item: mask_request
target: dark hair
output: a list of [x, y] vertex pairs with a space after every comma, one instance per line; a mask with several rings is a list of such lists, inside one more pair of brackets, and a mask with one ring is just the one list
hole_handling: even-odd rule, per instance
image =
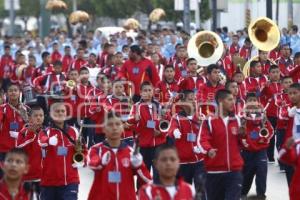
[[240, 37], [236, 34], [235, 34], [231, 37], [235, 37], [238, 38]]
[[281, 78], [281, 82], [282, 81], [286, 79], [292, 79], [292, 77], [290, 76], [285, 76]]
[[120, 119], [121, 118], [119, 113], [113, 111], [109, 111], [106, 116], [108, 120], [109, 119], [114, 118], [119, 118]]
[[246, 101], [250, 98], [254, 98], [258, 99], [257, 95], [255, 94], [257, 93], [252, 92], [248, 92], [246, 95], [245, 99]]
[[10, 45], [6, 44], [4, 47], [4, 49], [10, 49], [11, 48]]
[[291, 28], [294, 32], [298, 32], [298, 26], [297, 25], [293, 25]]
[[28, 114], [29, 116], [33, 116], [32, 115], [34, 111], [39, 111], [40, 110], [44, 111], [41, 106], [37, 105], [34, 105], [30, 107]]
[[36, 57], [33, 55], [29, 55], [28, 58], [30, 59], [34, 59], [36, 62]]
[[7, 91], [10, 87], [15, 86], [20, 90], [20, 85], [16, 83], [9, 83], [7, 87]]
[[231, 92], [229, 90], [225, 89], [221, 89], [217, 91], [215, 97], [216, 103], [219, 104], [221, 100], [223, 100], [229, 96], [230, 94], [231, 96]]
[[190, 63], [190, 62], [195, 61], [197, 60], [194, 58], [188, 58], [186, 61], [187, 65], [191, 64]]
[[269, 69], [269, 72], [271, 72], [271, 70], [275, 69], [279, 69], [279, 66], [274, 64], [272, 64]]
[[79, 73], [81, 73], [83, 71], [88, 71], [89, 73], [89, 69], [88, 68], [83, 66], [83, 67], [80, 68]]
[[175, 70], [173, 66], [174, 65], [167, 65], [164, 67], [164, 71], [166, 71], [166, 69], [170, 68], [174, 70]]
[[228, 90], [230, 85], [233, 83], [237, 83], [237, 82], [232, 80], [228, 80], [225, 84], [225, 89], [227, 89]]
[[9, 155], [14, 154], [20, 155], [24, 157], [25, 162], [28, 163], [28, 154], [23, 150], [25, 149], [19, 148], [14, 148], [10, 150], [6, 153], [5, 158], [6, 159]]
[[294, 83], [290, 85], [290, 88], [293, 88], [300, 91], [300, 83]]
[[130, 48], [131, 52], [136, 53], [139, 55], [140, 55], [144, 52], [143, 51], [140, 47], [139, 45], [132, 45]]
[[122, 47], [122, 51], [126, 48], [130, 47], [127, 45], [123, 45]]
[[180, 94], [180, 98], [181, 100], [185, 100], [188, 95], [190, 94], [194, 94], [194, 91], [193, 90], [189, 90], [185, 89], [187, 90], [181, 90]]
[[58, 60], [54, 62], [53, 65], [54, 66], [62, 66], [62, 62]]
[[142, 90], [144, 86], [149, 86], [153, 87], [151, 83], [149, 81], [146, 81], [142, 82], [140, 86], [140, 90]]
[[300, 52], [296, 52], [294, 56], [294, 60], [300, 57]]
[[207, 74], [211, 74], [214, 69], [219, 69], [219, 67], [215, 64], [210, 64], [207, 68]]
[[46, 51], [44, 52], [43, 52], [41, 56], [42, 58], [43, 59], [44, 59], [49, 56], [50, 56], [50, 53]]
[[161, 153], [162, 152], [166, 150], [174, 150], [176, 153], [178, 157], [178, 152], [176, 146], [171, 144], [166, 144], [168, 143], [164, 144], [163, 144], [156, 148], [154, 156], [154, 160], [157, 160], [159, 156]]
[[249, 37], [246, 37], [244, 42], [247, 43], [245, 42], [251, 43], [251, 41]]
[[260, 62], [258, 61], [254, 60], [250, 62], [250, 68], [252, 68], [256, 67], [256, 65]]

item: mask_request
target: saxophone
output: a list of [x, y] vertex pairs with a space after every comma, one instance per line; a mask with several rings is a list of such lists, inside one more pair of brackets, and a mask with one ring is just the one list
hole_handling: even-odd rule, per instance
[[73, 156], [73, 162], [80, 165], [84, 165], [84, 159], [85, 157], [83, 153], [83, 149], [82, 136], [82, 132], [83, 126], [81, 125], [78, 138], [75, 142], [74, 146], [75, 152]]

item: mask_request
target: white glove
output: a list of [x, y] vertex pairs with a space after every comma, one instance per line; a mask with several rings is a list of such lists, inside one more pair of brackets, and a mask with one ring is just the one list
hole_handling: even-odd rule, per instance
[[74, 168], [80, 168], [84, 166], [84, 162], [80, 162], [82, 163], [73, 163], [72, 166]]
[[19, 132], [13, 131], [9, 131], [10, 137], [15, 138], [15, 140], [18, 136]]
[[108, 150], [107, 152], [103, 154], [101, 161], [102, 166], [106, 166], [109, 162], [111, 158], [111, 154]]
[[141, 166], [143, 162], [143, 158], [141, 154], [139, 153], [137, 154], [131, 154], [130, 157], [130, 161], [133, 167], [136, 168], [140, 167]]
[[176, 139], [180, 139], [182, 134], [179, 129], [175, 129], [173, 132], [174, 138]]
[[51, 136], [49, 139], [49, 145], [56, 146], [58, 142], [57, 135], [53, 135], [55, 136]]
[[193, 152], [197, 154], [198, 154], [202, 153], [201, 148], [198, 146], [194, 146], [193, 148]]

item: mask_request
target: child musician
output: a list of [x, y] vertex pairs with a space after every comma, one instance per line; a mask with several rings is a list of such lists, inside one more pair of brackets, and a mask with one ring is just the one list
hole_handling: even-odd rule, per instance
[[193, 90], [183, 90], [181, 101], [177, 105], [179, 108], [177, 113], [172, 116], [170, 123], [170, 128], [168, 129], [168, 133], [169, 137], [173, 139], [179, 155], [180, 161], [180, 166], [179, 175], [187, 182], [191, 184], [194, 182], [195, 187], [197, 192], [203, 196], [205, 196], [204, 181], [205, 172], [204, 167], [203, 156], [200, 149], [197, 144], [197, 141], [199, 137], [199, 133], [200, 123], [197, 113], [195, 105], [195, 95]]
[[[143, 82], [140, 87], [141, 95], [141, 100], [135, 104], [132, 108], [129, 120], [127, 121], [128, 125], [126, 126], [134, 127], [136, 131], [137, 137], [138, 137], [141, 149], [141, 154], [143, 155], [144, 161], [149, 171], [153, 165], [152, 161], [153, 161], [155, 149], [160, 145], [166, 142], [166, 134], [159, 131], [159, 114], [160, 104], [153, 100], [153, 85], [149, 82]], [[154, 169], [154, 179], [156, 174]]]
[[268, 147], [271, 139], [274, 133], [271, 124], [267, 119], [267, 117], [262, 107], [259, 102], [258, 98], [255, 93], [248, 93], [246, 97], [246, 106], [244, 111], [244, 115], [242, 120], [242, 124], [244, 131], [244, 135], [242, 141], [244, 148], [242, 154], [244, 161], [243, 176], [244, 174], [242, 192], [242, 196], [246, 197], [250, 190], [255, 174], [256, 176], [256, 188], [257, 198], [261, 199], [265, 199], [266, 188], [267, 180], [267, 167], [268, 169], [267, 152], [266, 150]]
[[179, 154], [177, 151], [176, 147], [169, 145], [165, 144], [159, 147], [158, 147], [155, 153], [154, 158], [154, 165], [157, 170], [159, 175], [159, 179], [153, 181], [155, 182], [150, 184], [145, 185], [139, 190], [138, 197], [141, 200], [155, 199], [164, 200], [174, 199], [175, 200], [191, 200], [195, 198], [195, 191], [193, 187], [189, 184], [182, 180], [177, 178], [177, 174], [179, 170], [180, 164]]
[[109, 112], [106, 117], [106, 122], [104, 126], [104, 131], [106, 136], [106, 140], [91, 147], [88, 154], [88, 166], [95, 171], [95, 177], [88, 198], [89, 200], [112, 199], [124, 199], [132, 200], [136, 199], [134, 180], [134, 174], [138, 175], [144, 183], [149, 183], [151, 180], [151, 176], [144, 163], [142, 155], [137, 150], [138, 146], [134, 149], [121, 140], [122, 134], [124, 130], [122, 121], [119, 115], [113, 112]]
[[238, 130], [240, 125], [239, 118], [233, 115], [234, 109], [234, 99], [232, 94], [228, 90], [222, 89], [216, 92], [216, 100], [218, 107], [218, 114], [215, 118], [209, 117], [206, 121], [202, 122], [200, 129], [200, 140], [198, 141], [202, 150], [205, 155], [204, 163], [207, 171], [206, 182], [206, 193], [209, 200], [227, 199], [234, 200], [240, 200], [241, 196], [242, 175], [241, 171], [243, 166], [243, 160], [240, 154], [240, 137], [238, 134]]

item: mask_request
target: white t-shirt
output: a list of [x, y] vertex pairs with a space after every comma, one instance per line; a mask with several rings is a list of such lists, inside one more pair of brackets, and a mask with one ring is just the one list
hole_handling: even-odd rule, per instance
[[176, 186], [167, 186], [165, 187], [169, 194], [172, 200], [175, 196], [176, 194]]

